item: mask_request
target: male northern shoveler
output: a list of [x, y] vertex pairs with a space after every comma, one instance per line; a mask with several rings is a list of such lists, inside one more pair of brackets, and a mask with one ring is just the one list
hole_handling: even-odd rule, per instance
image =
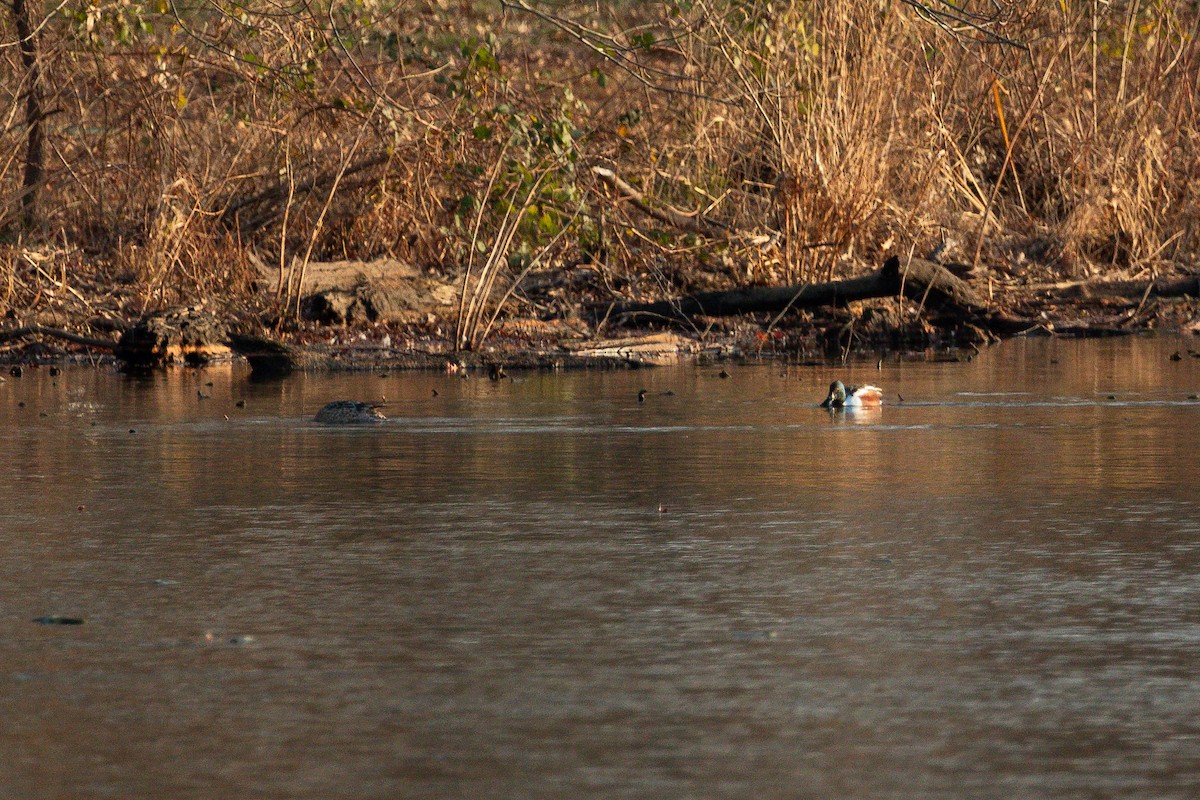
[[883, 394], [881, 389], [872, 385], [867, 385], [846, 387], [840, 380], [836, 380], [830, 385], [828, 397], [821, 403], [821, 407], [834, 409], [841, 408], [855, 408], [881, 405], [883, 401]]
[[314, 421], [330, 424], [348, 424], [381, 422], [387, 419], [378, 409], [384, 403], [371, 403], [348, 400], [340, 400], [329, 403], [317, 412]]

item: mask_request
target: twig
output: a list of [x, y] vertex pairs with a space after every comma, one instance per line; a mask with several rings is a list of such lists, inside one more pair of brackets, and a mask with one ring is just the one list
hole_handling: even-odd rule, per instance
[[733, 230], [727, 225], [715, 220], [709, 220], [698, 215], [690, 215], [669, 207], [662, 209], [651, 206], [646, 200], [644, 194], [620, 178], [613, 170], [599, 166], [593, 166], [591, 172], [632, 202], [635, 207], [655, 219], [686, 231], [716, 238], [726, 238]]

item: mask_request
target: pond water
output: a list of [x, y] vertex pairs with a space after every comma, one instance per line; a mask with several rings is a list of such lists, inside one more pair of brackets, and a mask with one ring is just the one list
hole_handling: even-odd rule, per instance
[[[517, 375], [514, 382], [429, 374], [295, 376], [279, 383], [254, 383], [240, 366], [131, 379], [106, 371], [30, 369], [0, 387], [0, 797], [548, 797], [644, 798], [849, 797], [1000, 798], [1195, 797], [1200, 789], [1200, 359], [1187, 355], [1200, 339], [1130, 338], [1104, 341], [1014, 340], [963, 364], [891, 362], [843, 369], [755, 366], [666, 368], [640, 371]], [[836, 376], [881, 384], [888, 402], [880, 412], [832, 414], [815, 406]], [[389, 423], [327, 428], [309, 420], [326, 400], [387, 396]], [[82, 625], [37, 624], [44, 617], [82, 618]]]

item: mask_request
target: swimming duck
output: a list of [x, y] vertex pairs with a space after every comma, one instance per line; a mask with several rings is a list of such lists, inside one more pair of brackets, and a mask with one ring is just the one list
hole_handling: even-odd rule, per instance
[[388, 419], [377, 409], [384, 404], [347, 400], [341, 400], [328, 403], [316, 413], [315, 421], [330, 424], [349, 424], [381, 422]]
[[883, 400], [882, 390], [876, 386], [868, 385], [846, 387], [840, 380], [836, 380], [830, 385], [828, 397], [821, 403], [821, 407], [834, 409], [841, 408], [853, 408], [882, 405]]

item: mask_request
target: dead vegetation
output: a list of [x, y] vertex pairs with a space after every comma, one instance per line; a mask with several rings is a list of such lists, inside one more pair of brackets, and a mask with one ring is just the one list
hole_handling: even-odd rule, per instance
[[[699, 291], [826, 281], [936, 250], [973, 266], [972, 277], [996, 303], [1033, 285], [1088, 278], [1137, 279], [1196, 268], [1200, 246], [1199, 6], [1191, 2], [921, 4], [916, 0], [853, 3], [734, 0], [548, 5], [525, 0], [325, 3], [268, 6], [123, 0], [32, 4], [13, 3], [0, 21], [0, 101], [4, 109], [0, 171], [0, 312], [16, 323], [101, 329], [157, 309], [201, 302], [286, 330], [301, 324], [305, 275], [314, 262], [390, 260], [458, 290], [455, 318], [420, 322], [465, 350], [482, 347], [507, 317], [572, 318], [583, 303], [651, 299]], [[595, 277], [546, 299], [518, 290], [532, 272], [585, 264]]]

